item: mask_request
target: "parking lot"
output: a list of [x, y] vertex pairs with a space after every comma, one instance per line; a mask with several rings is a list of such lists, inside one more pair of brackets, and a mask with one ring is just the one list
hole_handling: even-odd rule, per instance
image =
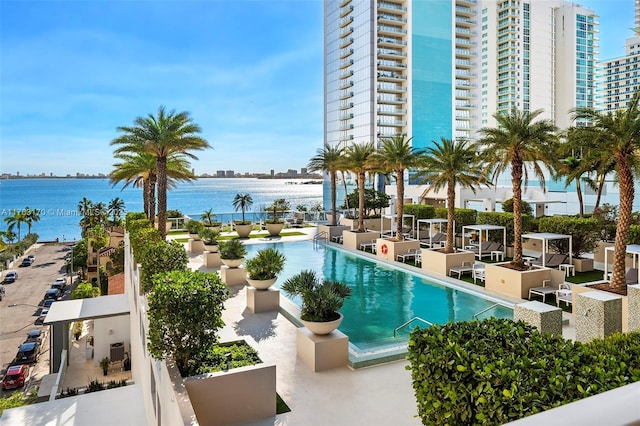
[[[66, 274], [64, 257], [69, 251], [69, 247], [61, 244], [51, 244], [43, 245], [37, 244], [16, 260], [11, 268], [3, 272], [2, 277], [9, 271], [14, 271], [18, 273], [18, 278], [14, 283], [4, 284], [5, 294], [0, 304], [0, 350], [1, 374], [2, 378], [15, 356], [18, 348], [25, 339], [28, 331], [35, 328], [42, 328], [45, 333], [40, 357], [37, 363], [32, 366], [26, 390], [37, 386], [42, 377], [49, 373], [49, 335], [48, 326], [34, 325], [42, 308], [38, 306], [42, 301], [45, 291], [50, 288], [55, 279]], [[34, 255], [36, 259], [32, 266], [18, 267], [26, 255]], [[68, 298], [70, 286], [67, 286], [63, 298]], [[14, 391], [3, 391], [3, 396]]]

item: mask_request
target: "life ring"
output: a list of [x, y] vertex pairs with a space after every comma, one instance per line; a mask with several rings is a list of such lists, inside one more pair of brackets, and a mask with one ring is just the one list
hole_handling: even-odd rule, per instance
[[382, 244], [381, 249], [382, 254], [387, 254], [388, 250], [388, 248], [386, 244]]

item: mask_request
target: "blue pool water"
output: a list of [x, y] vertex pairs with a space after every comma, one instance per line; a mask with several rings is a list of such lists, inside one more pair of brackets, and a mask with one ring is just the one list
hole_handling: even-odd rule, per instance
[[[346, 251], [320, 244], [315, 245], [308, 241], [269, 244], [286, 255], [285, 267], [275, 286], [277, 287], [290, 277], [305, 269], [310, 269], [327, 279], [344, 282], [352, 288], [352, 294], [341, 310], [344, 315], [344, 319], [339, 329], [348, 336], [353, 350], [364, 353], [391, 347], [405, 346], [409, 332], [417, 325], [425, 326], [416, 321], [402, 330], [394, 338], [394, 329], [414, 317], [418, 317], [435, 324], [472, 320], [475, 314], [496, 304], [497, 300], [488, 300], [476, 294], [452, 287], [376, 262]], [[479, 317], [495, 316], [501, 318], [513, 318], [513, 310], [500, 304]], [[258, 250], [265, 248], [265, 244], [247, 245], [249, 258]]]

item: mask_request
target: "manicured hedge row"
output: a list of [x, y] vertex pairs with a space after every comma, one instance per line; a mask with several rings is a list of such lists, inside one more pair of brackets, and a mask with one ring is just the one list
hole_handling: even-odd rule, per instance
[[629, 230], [628, 239], [628, 244], [640, 244], [640, 225], [631, 225]]
[[[454, 213], [455, 227], [455, 232], [459, 234], [462, 232], [462, 227], [464, 226], [476, 224], [477, 211], [473, 209], [468, 209], [456, 208]], [[435, 217], [442, 219], [447, 219], [448, 213], [447, 208], [436, 208], [435, 213]]]
[[[506, 229], [506, 240], [508, 245], [512, 245], [514, 241], [515, 236], [514, 232], [513, 213], [505, 212], [479, 212], [477, 218], [477, 224], [487, 224], [500, 226], [504, 226]], [[531, 223], [532, 217], [525, 214], [521, 215], [522, 225], [522, 232], [527, 234], [531, 229]]]
[[425, 204], [405, 204], [403, 207], [403, 213], [406, 214], [414, 215], [416, 219], [429, 219], [434, 218], [435, 214], [435, 207], [431, 205]]
[[521, 322], [493, 318], [488, 320], [456, 323], [415, 330], [409, 341], [409, 359], [420, 419], [426, 425], [501, 424], [640, 380], [640, 333], [617, 334], [603, 340], [595, 340], [588, 344], [575, 343], [549, 334], [541, 334], [533, 327]]
[[[599, 239], [601, 226], [598, 220], [592, 218], [566, 217], [558, 216], [556, 217], [544, 217], [539, 219], [539, 231], [553, 233], [572, 235], [572, 241], [573, 257], [580, 258], [583, 254], [592, 252], [595, 249], [596, 243]], [[568, 253], [568, 240], [554, 240], [549, 243], [556, 248], [560, 253]]]

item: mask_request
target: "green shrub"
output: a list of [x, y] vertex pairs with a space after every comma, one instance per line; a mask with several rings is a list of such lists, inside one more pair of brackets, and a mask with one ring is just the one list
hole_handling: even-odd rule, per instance
[[523, 322], [492, 318], [487, 320], [455, 323], [415, 330], [410, 337], [408, 358], [420, 417], [424, 425], [502, 424], [636, 381], [640, 379], [640, 358], [636, 355], [640, 349], [640, 333], [618, 334], [586, 344], [565, 340], [561, 337], [541, 333]]
[[435, 214], [436, 214], [435, 210], [436, 210], [434, 206], [426, 204], [405, 204], [403, 207], [403, 213], [405, 214], [414, 215], [416, 219], [429, 219], [434, 218]]
[[628, 237], [628, 244], [640, 244], [640, 225], [630, 225], [630, 227]]
[[[476, 224], [478, 211], [472, 209], [468, 209], [456, 208], [454, 213], [455, 227], [455, 232], [461, 235], [462, 231], [462, 227], [464, 226]], [[442, 219], [447, 219], [448, 213], [447, 208], [435, 208], [435, 217]]]
[[[574, 217], [544, 217], [539, 219], [539, 231], [552, 233], [572, 235], [572, 252], [573, 257], [579, 258], [585, 253], [589, 253], [593, 251], [600, 236], [600, 225], [597, 219]], [[561, 253], [569, 253], [568, 240], [549, 240], [549, 244]]]
[[[508, 245], [512, 245], [515, 239], [513, 219], [513, 213], [503, 212], [479, 212], [477, 218], [479, 224], [487, 224], [500, 226], [504, 226], [506, 229], [506, 240]], [[522, 232], [525, 233], [530, 232], [531, 226], [531, 216], [526, 215], [522, 215]]]
[[[533, 208], [528, 202], [521, 200], [521, 214], [524, 215], [533, 216]], [[503, 211], [506, 212], [513, 213], [513, 198], [509, 198], [501, 203]]]
[[127, 212], [125, 216], [125, 225], [131, 221], [142, 219], [147, 219], [146, 213], [142, 212]]
[[134, 257], [136, 262], [140, 263], [141, 255], [144, 246], [149, 243], [156, 242], [163, 242], [160, 232], [156, 228], [150, 227], [146, 227], [135, 230], [130, 233], [130, 242]]
[[132, 233], [140, 229], [147, 228], [151, 228], [153, 227], [151, 223], [148, 219], [144, 218], [140, 218], [142, 219], [137, 219], [127, 220], [125, 224], [125, 228], [128, 232]]
[[230, 354], [230, 367], [233, 368], [255, 365], [261, 362], [259, 357], [257, 351], [245, 342], [232, 342], [216, 345], [210, 349], [203, 360], [201, 365], [197, 366], [197, 374], [202, 374], [225, 370], [227, 367], [227, 359], [226, 354]]
[[155, 274], [172, 271], [183, 271], [187, 269], [188, 257], [183, 245], [175, 241], [168, 242], [160, 241], [156, 242], [152, 241], [142, 246], [139, 257], [141, 266], [140, 282], [142, 290], [145, 294], [153, 289], [153, 278]]

